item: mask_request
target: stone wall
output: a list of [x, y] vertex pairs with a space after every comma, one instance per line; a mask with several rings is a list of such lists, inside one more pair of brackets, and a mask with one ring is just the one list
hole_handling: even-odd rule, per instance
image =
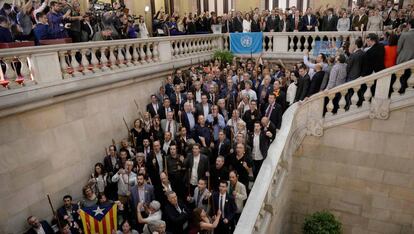
[[98, 92], [30, 111], [10, 116], [0, 119], [0, 195], [1, 199], [0, 210], [0, 233], [21, 233], [27, 228], [25, 220], [27, 216], [32, 215], [47, 219], [51, 217], [51, 211], [45, 195], [50, 194], [56, 210], [62, 205], [62, 197], [66, 194], [71, 194], [75, 200], [81, 198], [81, 187], [86, 183], [95, 163], [103, 160], [105, 147], [111, 144], [112, 137], [118, 142], [128, 134], [122, 119], [124, 117], [131, 124], [137, 116], [137, 109], [134, 102], [135, 98], [143, 110], [149, 101], [150, 94], [156, 92], [161, 84], [161, 77], [165, 77], [163, 73], [158, 73], [157, 76], [136, 78], [133, 83], [126, 86], [119, 83], [108, 85], [107, 90]]
[[294, 156], [290, 180], [293, 187], [290, 200], [290, 216], [289, 233], [301, 233], [301, 226], [306, 215], [321, 210], [331, 210], [343, 224], [345, 233], [360, 234], [358, 233], [373, 234], [414, 233], [414, 107], [409, 107], [392, 112], [388, 121], [367, 119], [325, 130], [323, 137], [306, 137], [301, 146]]

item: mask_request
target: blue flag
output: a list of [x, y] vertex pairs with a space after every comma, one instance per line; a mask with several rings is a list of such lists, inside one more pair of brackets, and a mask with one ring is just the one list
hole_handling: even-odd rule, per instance
[[232, 53], [239, 54], [252, 54], [261, 53], [262, 51], [262, 45], [263, 33], [261, 32], [256, 32], [254, 33], [230, 33], [230, 49]]

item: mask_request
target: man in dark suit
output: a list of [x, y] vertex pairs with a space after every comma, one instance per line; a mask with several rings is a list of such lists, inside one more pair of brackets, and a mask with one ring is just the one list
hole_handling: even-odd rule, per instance
[[187, 103], [184, 103], [184, 111], [181, 112], [181, 123], [186, 129], [188, 133], [186, 134], [190, 137], [193, 137], [194, 129], [197, 120], [196, 119], [195, 114], [192, 110], [192, 106], [189, 102], [185, 102]]
[[32, 227], [25, 233], [28, 234], [33, 234], [42, 233], [49, 234], [53, 234], [55, 233], [52, 228], [47, 222], [48, 221], [39, 221], [37, 217], [33, 216], [29, 216], [27, 219], [28, 224]]
[[216, 162], [216, 157], [221, 155], [222, 156], [226, 157], [230, 152], [231, 149], [230, 140], [226, 138], [225, 130], [220, 130], [218, 135], [218, 139], [216, 143], [215, 141], [213, 153], [213, 157], [210, 158], [210, 163], [213, 164]]
[[213, 194], [213, 211], [212, 215], [217, 214], [219, 209], [221, 212], [221, 217], [219, 223], [217, 227], [214, 231], [214, 233], [221, 234], [227, 234], [233, 231], [234, 225], [234, 217], [237, 210], [237, 206], [236, 206], [234, 198], [231, 194], [227, 194], [227, 181], [221, 180], [219, 186], [219, 191]]
[[158, 114], [161, 120], [164, 119], [166, 119], [166, 117], [168, 113], [168, 112], [172, 112], [173, 110], [173, 108], [172, 108], [170, 99], [167, 96], [163, 101], [163, 105], [160, 107], [159, 112]]
[[159, 175], [164, 169], [165, 161], [164, 163], [165, 158], [165, 154], [161, 149], [161, 145], [159, 140], [153, 142], [153, 150], [150, 155], [147, 159], [146, 162], [146, 166], [147, 172], [150, 178], [153, 185], [161, 185], [160, 177]]
[[222, 17], [222, 33], [230, 33], [234, 32], [233, 28], [233, 24], [232, 19], [230, 15], [224, 14]]
[[278, 15], [276, 15], [276, 11], [274, 10], [273, 9], [271, 15], [267, 18], [265, 31], [268, 32], [278, 32], [279, 30], [279, 23], [280, 19]]
[[315, 72], [310, 81], [310, 83], [308, 91], [306, 97], [309, 97], [319, 92], [321, 87], [321, 86], [325, 73], [326, 72], [322, 71], [322, 65], [319, 63], [315, 65], [314, 70]]
[[255, 14], [253, 17], [253, 20], [251, 22], [251, 32], [260, 32], [261, 30], [259, 16]]
[[283, 113], [285, 111], [287, 107], [286, 98], [286, 92], [281, 89], [280, 88], [281, 85], [280, 80], [275, 80], [275, 81], [272, 88], [271, 93], [273, 93], [275, 95], [276, 99], [276, 103], [278, 103], [282, 108]]
[[233, 26], [234, 32], [243, 32], [243, 25], [242, 27], [243, 20], [241, 16], [241, 12], [239, 10], [236, 15], [237, 16], [233, 18]]
[[304, 100], [304, 99], [308, 93], [308, 91], [310, 84], [310, 78], [308, 74], [308, 71], [306, 66], [300, 66], [299, 71], [299, 76], [297, 84], [297, 89], [295, 98], [295, 102]]
[[246, 124], [247, 131], [250, 133], [253, 132], [255, 122], [261, 119], [261, 114], [259, 110], [258, 109], [257, 101], [256, 100], [252, 100], [251, 102], [250, 100], [250, 109], [245, 112], [242, 118], [243, 120]]
[[330, 7], [327, 11], [327, 15], [323, 17], [322, 26], [322, 31], [337, 31], [337, 25], [338, 17], [335, 15], [333, 15], [333, 9], [331, 8]]
[[270, 92], [268, 99], [268, 103], [264, 105], [262, 105], [262, 111], [261, 109], [262, 114], [262, 118], [265, 117], [266, 117], [275, 125], [277, 129], [280, 129], [281, 126], [282, 116], [283, 111], [281, 105], [280, 106], [277, 102], [276, 104], [276, 98], [275, 94], [271, 93]]
[[154, 191], [154, 187], [152, 185], [145, 183], [145, 179], [143, 174], [138, 174], [137, 177], [137, 184], [130, 188], [131, 193], [131, 197], [130, 201], [132, 207], [136, 208], [139, 202], [140, 203], [141, 202], [148, 205], [155, 199]]
[[374, 33], [369, 33], [366, 39], [366, 43], [368, 47], [370, 47], [364, 54], [362, 58], [362, 69], [361, 74], [362, 76], [366, 76], [371, 74], [374, 72], [378, 72], [384, 69], [385, 68], [384, 64], [384, 60], [385, 50], [383, 45], [378, 42], [378, 35]]
[[160, 104], [159, 106], [159, 101], [156, 95], [154, 94], [152, 94], [151, 97], [151, 103], [148, 104], [146, 108], [146, 110], [150, 113], [152, 118], [156, 115], [159, 114]]
[[108, 174], [109, 183], [108, 184], [106, 190], [106, 194], [108, 197], [108, 199], [115, 200], [117, 200], [118, 197], [117, 192], [117, 183], [113, 183], [111, 179], [114, 174], [121, 168], [120, 163], [120, 161], [116, 153], [116, 146], [112, 145], [108, 148], [109, 152], [109, 156], [108, 154], [104, 159], [104, 166], [105, 170]]
[[184, 94], [179, 91], [181, 91], [181, 87], [178, 83], [174, 88], [174, 92], [170, 95], [170, 100], [171, 104], [173, 107], [175, 111], [175, 112], [176, 117], [179, 110], [180, 110], [184, 102], [185, 104], [186, 99]]
[[221, 180], [227, 181], [229, 178], [229, 171], [227, 167], [225, 165], [225, 160], [224, 156], [219, 155], [216, 159], [215, 163], [215, 167], [212, 167], [210, 171], [212, 191], [219, 191], [219, 185]]
[[260, 170], [262, 164], [265, 159], [266, 159], [267, 155], [268, 149], [275, 136], [274, 135], [271, 131], [266, 131], [262, 130], [260, 121], [256, 121], [254, 125], [254, 129], [253, 133], [249, 135], [249, 138], [248, 142], [252, 149], [253, 172], [254, 178], [256, 178]]
[[347, 82], [350, 81], [354, 80], [360, 77], [361, 75], [362, 65], [363, 61], [362, 61], [364, 53], [362, 49], [363, 43], [362, 39], [358, 37], [355, 41], [356, 48], [352, 54], [348, 57], [347, 64]]
[[78, 231], [81, 227], [81, 221], [78, 212], [79, 207], [76, 203], [72, 203], [72, 198], [70, 195], [66, 195], [63, 197], [63, 201], [64, 205], [57, 210], [58, 217], [61, 222], [66, 221], [67, 221], [69, 225], [72, 229], [77, 229]]
[[306, 16], [305, 14], [302, 18], [302, 30], [300, 31], [315, 31], [315, 29], [318, 23], [318, 21], [315, 15], [312, 14], [312, 8], [308, 8], [306, 11]]
[[357, 31], [366, 30], [366, 28], [368, 21], [368, 17], [365, 13], [365, 9], [366, 8], [362, 7], [359, 9], [358, 16], [354, 17], [351, 23], [352, 25], [352, 29], [353, 31]]
[[201, 103], [197, 103], [195, 106], [196, 112], [196, 117], [197, 119], [199, 115], [203, 115], [206, 118], [211, 112], [211, 106], [213, 105], [208, 102], [208, 98], [207, 94], [202, 94], [201, 97]]
[[[199, 179], [209, 175], [208, 173], [209, 169], [209, 164], [207, 156], [200, 153], [200, 145], [198, 144], [194, 144], [192, 148], [192, 154], [188, 156], [187, 157], [184, 162], [184, 166], [187, 170], [187, 174], [184, 180], [185, 180], [187, 186], [190, 186], [190, 191], [194, 191], [195, 186], [197, 186], [198, 182]], [[193, 170], [197, 167], [197, 171]], [[199, 164], [196, 167], [195, 164]]]
[[302, 29], [302, 16], [301, 18], [300, 13], [297, 9], [294, 14], [291, 15], [288, 19], [290, 23], [290, 25], [289, 29], [292, 31], [301, 31]]
[[164, 213], [167, 225], [167, 231], [173, 234], [184, 234], [188, 233], [189, 217], [190, 213], [182, 202], [178, 200], [176, 193], [172, 191], [166, 193], [169, 202], [165, 205]]

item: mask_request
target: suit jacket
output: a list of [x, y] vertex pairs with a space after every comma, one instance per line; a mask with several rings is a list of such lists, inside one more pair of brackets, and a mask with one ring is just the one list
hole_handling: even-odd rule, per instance
[[106, 156], [104, 159], [104, 167], [106, 172], [111, 176], [116, 173], [119, 169], [120, 167], [119, 163], [119, 159], [117, 157], [116, 159], [116, 163], [114, 166], [112, 163], [111, 156]]
[[275, 16], [274, 20], [273, 18], [272, 20], [272, 16], [270, 16], [267, 18], [265, 31], [268, 32], [270, 32], [272, 29], [274, 32], [278, 32], [279, 30], [279, 23], [280, 19], [279, 16]]
[[308, 74], [307, 74], [303, 77], [299, 77], [298, 80], [297, 85], [298, 85], [295, 98], [295, 102], [298, 101], [303, 100], [306, 96], [307, 95], [310, 84], [310, 78]]
[[[278, 103], [282, 108], [283, 113], [286, 110], [287, 106], [286, 99], [286, 95], [285, 91], [284, 91], [281, 89], [279, 89], [279, 93], [277, 97], [276, 98], [276, 103]], [[272, 89], [270, 93], [273, 93], [274, 91], [272, 86], [272, 88]]]
[[319, 92], [321, 87], [322, 82], [325, 74], [325, 72], [321, 70], [322, 71], [317, 72], [313, 75], [312, 79], [310, 82], [310, 84], [306, 97], [309, 97]]
[[[195, 106], [196, 112], [196, 120], [197, 120], [199, 115], [203, 115], [206, 119], [207, 117], [208, 116], [204, 116], [204, 112], [203, 105], [201, 103], [197, 103]], [[211, 109], [212, 105], [209, 103], [208, 102], [208, 106], [209, 112], [208, 110], [209, 115], [211, 113]]]
[[234, 32], [233, 28], [233, 24], [232, 20], [226, 20], [222, 22], [222, 33], [229, 33]]
[[234, 32], [243, 32], [243, 28], [242, 23], [243, 19], [242, 18], [238, 19], [239, 18], [235, 17], [233, 19], [233, 28]]
[[159, 111], [161, 106], [159, 104], [158, 106], [158, 110], [155, 110], [151, 102], [150, 105], [149, 103], [146, 107], [146, 110], [150, 113], [152, 118], [158, 113], [159, 115]]
[[[53, 234], [55, 233], [52, 228], [47, 222], [48, 221], [40, 221], [40, 223], [44, 230], [46, 234]], [[25, 233], [28, 234], [37, 234], [37, 232], [32, 228], [31, 228]]]
[[324, 16], [323, 18], [322, 25], [322, 31], [337, 31], [337, 25], [338, 17], [334, 15], [332, 15], [330, 20], [328, 20], [329, 18], [328, 16]]
[[[166, 119], [166, 108], [163, 106], [162, 105], [159, 109], [159, 110], [158, 114], [161, 120], [164, 119]], [[171, 106], [170, 104], [170, 107], [171, 111], [174, 111], [172, 104]]]
[[[187, 116], [187, 113], [183, 111], [181, 113], [181, 119], [182, 123], [181, 123], [186, 129], [188, 133], [188, 135], [189, 133], [191, 138], [192, 136], [190, 126], [190, 122]], [[195, 113], [192, 113], [194, 118], [195, 123], [194, 124], [194, 128], [197, 122], [196, 116]]]
[[[213, 191], [218, 191], [219, 189], [219, 184], [221, 180], [227, 181], [229, 178], [229, 171], [227, 167], [223, 165], [222, 168], [218, 169], [215, 167], [210, 170], [211, 182], [211, 187]], [[227, 163], [226, 160], [225, 163]]]
[[179, 94], [180, 100], [180, 101], [177, 106], [177, 95], [174, 91], [170, 96], [171, 105], [177, 110], [181, 110], [181, 108], [185, 102], [186, 101], [186, 97], [185, 95], [181, 93]]
[[297, 30], [297, 31], [301, 31], [303, 26], [303, 22], [302, 17], [299, 17], [298, 22], [297, 28], [295, 30], [295, 19], [293, 17], [289, 17], [289, 21], [290, 25], [289, 29], [292, 31]]
[[[283, 112], [281, 105], [277, 103], [274, 103], [273, 107], [270, 113], [270, 117], [269, 118], [271, 122], [275, 125], [276, 129], [280, 129], [282, 120], [282, 116]], [[270, 104], [268, 103], [264, 104], [266, 105], [262, 105], [262, 117], [266, 116], [266, 113], [268, 108]]]
[[[144, 204], [148, 204], [155, 200], [154, 189], [154, 187], [153, 186], [148, 184], [144, 184]], [[138, 185], [135, 185], [131, 187], [131, 194], [130, 205], [132, 206], [132, 210], [134, 210], [135, 211], [137, 206], [140, 201], [140, 199], [138, 189]]]
[[[214, 146], [214, 155], [216, 156], [220, 156], [218, 155], [225, 157], [230, 153], [231, 148], [230, 141], [229, 139], [225, 139], [220, 148], [220, 150], [219, 151], [219, 146], [220, 142], [217, 141]], [[214, 162], [215, 164], [215, 161]]]
[[[224, 213], [221, 218], [222, 220], [225, 219], [229, 220], [229, 224], [230, 223], [232, 222], [235, 214], [237, 210], [237, 207], [234, 198], [231, 194], [226, 194], [226, 197], [224, 205]], [[217, 193], [213, 193], [213, 201], [214, 205], [213, 207], [214, 209], [212, 214], [217, 214], [217, 212], [220, 207], [219, 203], [220, 197], [220, 193], [216, 192]]]
[[260, 21], [258, 20], [259, 21], [252, 20], [251, 23], [251, 32], [260, 32], [261, 30], [260, 25]]
[[351, 81], [356, 79], [360, 77], [361, 75], [362, 65], [363, 61], [362, 61], [364, 53], [361, 48], [350, 55], [347, 60], [347, 81]]
[[[160, 170], [158, 160], [156, 156], [154, 151], [151, 151], [151, 153], [149, 157], [147, 159], [145, 163], [145, 166], [147, 170], [147, 172], [151, 180], [153, 185], [160, 185], [161, 183], [159, 175], [160, 172], [158, 171]], [[164, 162], [165, 159], [165, 154], [161, 149], [162, 161], [163, 161], [161, 164], [163, 165], [163, 169], [165, 164]]]
[[172, 205], [168, 202], [165, 207], [164, 212], [165, 219], [167, 226], [167, 231], [171, 232], [173, 234], [181, 234], [185, 233], [184, 226], [186, 222], [188, 225], [188, 221], [190, 213], [185, 206], [181, 201], [178, 201], [178, 205], [182, 211], [180, 212]]
[[[315, 30], [316, 25], [317, 27], [318, 21], [315, 15], [311, 15], [311, 18], [309, 22], [308, 15], [304, 15], [302, 18], [302, 31], [315, 31]], [[308, 29], [307, 26], [312, 26], [311, 29]]]
[[[275, 136], [275, 132], [273, 129], [269, 129], [270, 132], [272, 132], [272, 137], [269, 137], [267, 136], [265, 131], [263, 130], [261, 130], [259, 137], [259, 143], [260, 153], [262, 154], [263, 158], [263, 160], [267, 157], [268, 149], [272, 141], [274, 140]], [[248, 137], [248, 143], [250, 146], [253, 151], [254, 143], [254, 133], [250, 133]]]
[[384, 64], [384, 60], [385, 50], [383, 45], [379, 43], [376, 43], [369, 49], [364, 53], [362, 60], [362, 69], [361, 74], [362, 76], [366, 76], [371, 74], [374, 72], [378, 72], [384, 69], [385, 68]]
[[[168, 120], [166, 119], [162, 119], [161, 122], [161, 127], [164, 133], [165, 132], [169, 129], [167, 129]], [[178, 131], [178, 122], [174, 120], [173, 120], [170, 122], [174, 125], [169, 128], [174, 128], [169, 130], [173, 130], [175, 134], [176, 135]], [[176, 136], [172, 136], [173, 140], [175, 137]]]
[[245, 123], [246, 123], [246, 127], [249, 132], [252, 132], [254, 128], [254, 123], [261, 120], [261, 115], [260, 110], [257, 110], [252, 113], [252, 112], [253, 111], [249, 110], [245, 112], [242, 118]]
[[368, 21], [368, 16], [364, 14], [362, 17], [358, 15], [359, 16], [354, 17], [354, 19], [352, 21], [352, 30], [355, 30], [355, 27], [358, 27], [359, 32], [361, 29], [362, 23], [364, 26], [363, 30], [366, 30], [366, 28]]
[[208, 189], [206, 188], [200, 195], [200, 192], [198, 187], [197, 186], [194, 190], [194, 194], [190, 201], [190, 203], [192, 203], [195, 209], [196, 208], [203, 208], [207, 213], [208, 211], [208, 201], [207, 196], [209, 193]]
[[289, 27], [291, 27], [291, 23], [290, 20], [286, 19], [287, 20], [280, 19], [279, 24], [279, 31], [282, 32], [284, 27], [285, 27], [285, 31], [288, 32], [294, 31]]
[[[208, 158], [206, 155], [200, 154], [199, 164], [198, 166], [197, 175], [198, 179], [203, 178], [206, 176], [206, 172], [209, 171], [209, 163]], [[192, 155], [188, 155], [184, 162], [184, 166], [187, 170], [186, 171], [186, 176], [184, 179], [186, 184], [187, 184], [191, 181], [189, 181], [194, 162], [194, 159]]]
[[[73, 221], [77, 222], [79, 225], [81, 222], [79, 215], [77, 211], [78, 211], [79, 207], [77, 204], [72, 204], [72, 209], [71, 214], [73, 218]], [[63, 206], [57, 210], [58, 218], [63, 221], [64, 220], [64, 216], [67, 215], [67, 212], [65, 207]]]
[[398, 41], [398, 51], [397, 64], [400, 64], [409, 60], [414, 59], [414, 42], [413, 44], [414, 38], [414, 29], [412, 29], [407, 32], [403, 32], [400, 36], [399, 40]]
[[228, 183], [228, 187], [227, 191], [231, 192], [232, 196], [234, 190], [236, 193], [236, 195], [234, 197], [235, 203], [237, 208], [236, 213], [240, 214], [242, 211], [244, 206], [244, 202], [247, 198], [247, 194], [245, 185], [241, 183], [238, 180], [233, 191], [230, 190], [232, 190], [231, 185], [229, 180]]

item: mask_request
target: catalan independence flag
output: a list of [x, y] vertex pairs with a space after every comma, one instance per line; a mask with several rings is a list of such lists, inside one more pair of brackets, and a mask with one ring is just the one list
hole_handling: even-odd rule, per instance
[[117, 230], [117, 204], [108, 204], [106, 205], [97, 205], [90, 207], [81, 208], [80, 213], [81, 218], [84, 229], [84, 234], [112, 234], [112, 230]]

